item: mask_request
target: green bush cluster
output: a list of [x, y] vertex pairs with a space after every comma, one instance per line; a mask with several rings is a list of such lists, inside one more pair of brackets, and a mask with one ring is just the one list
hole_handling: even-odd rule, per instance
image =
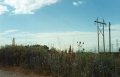
[[36, 71], [41, 73], [45, 73], [54, 77], [113, 77], [115, 76], [120, 77], [120, 69], [116, 67], [120, 67], [120, 61], [119, 63], [120, 58], [119, 56], [117, 57], [114, 55], [110, 53], [102, 53], [102, 54], [86, 52], [73, 52], [73, 50], [69, 49], [67, 53], [67, 50], [63, 51], [57, 50], [54, 48], [49, 49], [49, 47], [45, 46], [37, 45], [33, 45], [31, 46], [9, 46], [1, 47], [0, 50], [0, 65], [4, 67], [7, 66], [13, 67], [14, 66], [19, 66], [23, 67], [27, 69], [32, 69], [30, 70]]

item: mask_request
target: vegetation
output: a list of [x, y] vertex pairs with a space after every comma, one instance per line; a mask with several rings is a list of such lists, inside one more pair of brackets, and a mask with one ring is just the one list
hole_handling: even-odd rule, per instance
[[39, 73], [44, 73], [48, 75], [52, 75], [54, 77], [112, 77], [117, 76], [115, 77], [120, 77], [120, 69], [117, 67], [120, 67], [120, 56], [112, 53], [100, 53], [82, 52], [73, 52], [73, 51], [70, 46], [69, 50], [61, 51], [54, 48], [49, 49], [49, 47], [45, 46], [37, 45], [33, 45], [31, 46], [9, 46], [1, 47], [0, 50], [0, 65], [3, 67], [9, 66], [10, 67], [16, 66], [21, 67], [35, 71]]

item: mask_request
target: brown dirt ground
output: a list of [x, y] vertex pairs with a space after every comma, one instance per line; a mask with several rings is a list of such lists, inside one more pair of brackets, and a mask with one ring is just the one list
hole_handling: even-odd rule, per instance
[[26, 76], [31, 77], [51, 77], [53, 76], [48, 76], [44, 74], [40, 73], [37, 73], [31, 70], [25, 69], [21, 67], [0, 67], [0, 70], [11, 72], [17, 74]]

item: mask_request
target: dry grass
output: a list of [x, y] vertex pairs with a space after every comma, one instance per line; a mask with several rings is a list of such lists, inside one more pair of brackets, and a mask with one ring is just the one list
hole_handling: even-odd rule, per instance
[[37, 73], [34, 71], [22, 68], [23, 67], [0, 67], [0, 71], [1, 70], [13, 73], [20, 75], [23, 75], [29, 77], [51, 77], [53, 76], [48, 76], [41, 73]]

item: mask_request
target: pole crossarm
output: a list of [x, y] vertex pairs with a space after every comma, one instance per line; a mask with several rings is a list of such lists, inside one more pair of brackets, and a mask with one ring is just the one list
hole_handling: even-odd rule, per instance
[[102, 24], [107, 25], [105, 22], [101, 22], [96, 20], [95, 22], [94, 20], [94, 22]]

